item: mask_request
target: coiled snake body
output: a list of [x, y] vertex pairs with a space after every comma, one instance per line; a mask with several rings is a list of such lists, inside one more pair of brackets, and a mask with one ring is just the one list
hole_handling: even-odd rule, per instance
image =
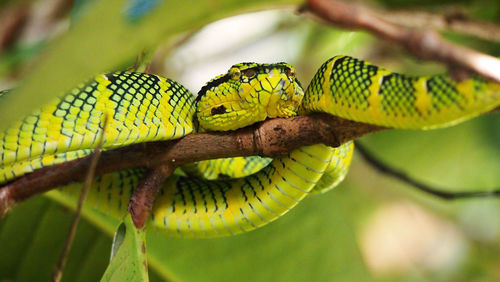
[[[391, 72], [349, 56], [336, 56], [322, 65], [304, 93], [295, 75], [293, 67], [285, 63], [271, 64], [244, 63], [235, 65], [226, 73], [215, 78], [204, 86], [196, 99], [181, 85], [171, 80], [148, 74], [125, 72], [99, 75], [89, 82], [80, 85], [69, 93], [29, 115], [0, 134], [1, 146], [0, 183], [4, 183], [39, 168], [60, 163], [90, 154], [97, 143], [102, 131], [104, 116], [109, 116], [103, 148], [108, 149], [135, 143], [179, 138], [195, 131], [197, 122], [202, 130], [233, 130], [271, 117], [287, 117], [314, 112], [324, 112], [352, 120], [389, 127], [423, 129], [450, 125], [490, 110], [500, 105], [500, 85], [477, 77], [458, 82], [445, 75], [425, 77], [409, 76]], [[320, 145], [303, 147], [291, 152], [288, 156], [272, 160], [236, 158], [202, 162], [185, 168], [188, 173], [195, 171], [212, 179], [223, 174], [241, 178], [209, 180], [198, 177], [171, 176], [160, 192], [153, 209], [150, 224], [175, 235], [204, 237], [230, 235], [255, 229], [283, 215], [312, 191], [326, 191], [341, 181], [347, 173], [354, 145], [350, 142], [336, 148]], [[125, 170], [96, 177], [86, 203], [106, 213], [119, 217], [124, 215], [131, 194], [146, 170], [141, 168]], [[76, 195], [81, 184], [74, 183], [62, 188], [63, 193]]]

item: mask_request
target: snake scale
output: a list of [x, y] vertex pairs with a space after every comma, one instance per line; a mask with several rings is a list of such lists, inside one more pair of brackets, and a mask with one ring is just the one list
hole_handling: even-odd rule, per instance
[[[492, 109], [500, 104], [500, 85], [476, 76], [458, 82], [446, 75], [412, 76], [396, 73], [348, 56], [336, 56], [324, 62], [304, 92], [296, 77], [294, 68], [287, 63], [267, 64], [243, 63], [232, 66], [228, 72], [209, 81], [200, 91], [196, 98], [179, 83], [152, 74], [125, 72], [98, 75], [16, 123], [0, 134], [1, 150], [0, 183], [4, 183], [37, 169], [85, 156], [93, 151], [103, 130], [105, 115], [109, 120], [104, 135], [104, 150], [141, 142], [176, 139], [196, 131], [224, 131], [237, 129], [268, 118], [304, 115], [314, 112], [323, 112], [351, 120], [395, 128], [424, 129], [451, 125]], [[337, 148], [320, 145], [303, 147], [290, 152], [287, 156], [271, 160], [256, 157], [224, 159], [207, 161], [183, 167], [188, 176], [174, 175], [168, 179], [155, 203], [149, 224], [170, 234], [182, 236], [209, 237], [235, 234], [255, 229], [283, 215], [312, 191], [323, 192], [333, 187], [342, 180], [347, 172], [354, 147], [351, 141]], [[95, 177], [86, 203], [101, 211], [117, 217], [123, 216], [133, 191], [146, 171], [142, 168], [134, 168]], [[77, 197], [81, 183], [73, 183], [61, 189], [62, 193]]]

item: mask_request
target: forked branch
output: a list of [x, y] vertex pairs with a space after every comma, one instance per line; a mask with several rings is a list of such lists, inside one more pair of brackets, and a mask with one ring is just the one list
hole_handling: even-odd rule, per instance
[[[158, 175], [154, 171], [160, 168], [164, 171], [171, 171], [180, 165], [197, 161], [216, 158], [258, 155], [266, 157], [273, 157], [282, 156], [299, 147], [321, 143], [336, 147], [348, 141], [356, 139], [364, 135], [382, 130], [382, 127], [351, 121], [325, 114], [317, 114], [308, 116], [301, 116], [291, 119], [271, 119], [250, 127], [227, 133], [200, 133], [188, 135], [178, 140], [137, 144], [108, 151], [102, 153], [95, 170], [95, 176], [118, 170], [136, 167], [145, 167], [153, 170], [150, 175]], [[43, 168], [13, 181], [0, 188], [0, 215], [7, 213], [16, 204], [32, 196], [75, 181], [83, 181], [90, 166], [91, 156], [60, 164]], [[139, 205], [131, 203], [130, 209], [138, 214]], [[161, 178], [144, 180], [161, 183]], [[134, 222], [141, 222], [138, 217]], [[149, 193], [146, 198], [150, 197]]]

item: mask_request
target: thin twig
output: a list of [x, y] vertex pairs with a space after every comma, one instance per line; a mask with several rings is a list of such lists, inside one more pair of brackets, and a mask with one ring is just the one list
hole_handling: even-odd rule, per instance
[[395, 168], [394, 168], [383, 162], [377, 157], [372, 154], [365, 146], [358, 142], [355, 142], [356, 146], [356, 151], [360, 153], [364, 160], [378, 171], [412, 186], [424, 192], [438, 197], [445, 200], [452, 200], [468, 198], [480, 198], [496, 196], [500, 196], [500, 189], [496, 189], [489, 191], [478, 191], [456, 192], [449, 192], [444, 189], [437, 189], [409, 176], [404, 172]]
[[4, 51], [10, 47], [17, 39], [20, 35], [22, 30], [26, 23], [29, 13], [29, 5], [23, 4], [16, 4], [9, 7], [0, 13], [0, 53]]
[[407, 28], [384, 20], [384, 15], [380, 14], [364, 5], [334, 0], [307, 0], [308, 5], [307, 9], [329, 23], [338, 26], [351, 29], [360, 29], [368, 31], [377, 36], [397, 44], [403, 47], [409, 52], [422, 59], [433, 60], [442, 62], [448, 65], [453, 72], [462, 76], [464, 70], [474, 72], [500, 83], [500, 60], [492, 56], [481, 53], [466, 47], [454, 44], [444, 39], [438, 34], [431, 30], [420, 30]]
[[132, 217], [134, 224], [137, 228], [142, 228], [150, 214], [156, 197], [162, 186], [175, 169], [175, 166], [171, 164], [162, 164], [150, 170], [143, 178], [138, 186], [134, 191], [129, 203], [128, 210]]
[[77, 206], [74, 217], [67, 235], [63, 250], [60, 256], [59, 261], [53, 273], [52, 281], [58, 282], [61, 280], [63, 271], [65, 267], [70, 248], [71, 248], [72, 244], [81, 215], [81, 211], [87, 195], [92, 183], [99, 158], [101, 153], [101, 149], [104, 142], [104, 133], [107, 126], [107, 121], [108, 119], [106, 115], [103, 124], [103, 130], [100, 136], [99, 142], [92, 155], [91, 154], [90, 166], [86, 175], [84, 184], [78, 201]]
[[402, 25], [407, 27], [423, 29], [431, 29], [439, 31], [450, 31], [470, 35], [487, 40], [500, 42], [500, 25], [488, 22], [484, 22], [472, 19], [468, 17], [463, 13], [457, 13], [457, 12], [442, 14], [435, 14], [423, 11], [382, 11], [384, 14], [384, 19], [394, 24]]

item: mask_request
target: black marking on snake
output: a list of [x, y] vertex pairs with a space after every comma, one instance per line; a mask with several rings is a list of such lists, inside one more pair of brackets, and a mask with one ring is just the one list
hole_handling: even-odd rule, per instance
[[[183, 214], [186, 214], [187, 213], [186, 204], [187, 204], [186, 199], [184, 193], [184, 189], [181, 187], [179, 187], [178, 190], [178, 195], [179, 193], [183, 204], [184, 210], [183, 209]], [[188, 184], [187, 186], [189, 186]]]
[[219, 173], [218, 178], [221, 179], [231, 179], [231, 176], [223, 173]]
[[[279, 162], [282, 166], [282, 168], [285, 168], [286, 166], [285, 162], [284, 162], [282, 157], [281, 159], [280, 157]], [[288, 154], [287, 157], [290, 158], [290, 154]]]
[[247, 182], [250, 187], [254, 197], [258, 196], [257, 195], [255, 187], [250, 183], [250, 179], [251, 179], [256, 182], [258, 183], [258, 181], [256, 179], [255, 175], [251, 175], [250, 177], [246, 178], [245, 177], [245, 182]]
[[242, 214], [244, 219], [248, 221], [250, 223], [251, 223], [246, 217], [246, 216], [242, 208], [240, 207], [239, 209], [241, 214]]
[[[116, 102], [114, 110], [114, 118], [118, 120], [117, 114], [122, 113], [125, 115], [129, 111], [130, 107], [135, 98], [139, 104], [145, 104], [145, 100], [149, 102], [145, 112], [153, 112], [154, 117], [161, 119], [161, 114], [159, 113], [158, 104], [162, 97], [161, 89], [159, 84], [161, 81], [157, 76], [153, 75], [127, 72], [121, 72], [117, 73], [109, 74], [106, 76], [111, 83], [106, 87], [114, 92], [109, 99]], [[136, 81], [139, 81], [139, 88], [135, 89], [137, 93], [131, 94], [129, 89], [132, 88]], [[129, 101], [129, 104], [126, 109], [122, 104], [125, 100]], [[155, 139], [158, 135], [159, 128], [157, 125], [154, 137]], [[143, 97], [141, 99], [137, 98], [141, 96]], [[140, 91], [143, 89], [144, 94]], [[121, 131], [119, 127], [117, 131]]]
[[[248, 159], [247, 158], [244, 166], [243, 169], [245, 172], [248, 168], [248, 167], [252, 162]], [[233, 160], [232, 158], [231, 160]]]
[[[227, 82], [231, 79], [231, 75], [229, 74], [225, 74], [208, 82], [208, 83], [201, 88], [195, 100], [195, 103], [198, 103], [202, 97], [206, 94], [207, 91], [223, 83]], [[280, 67], [286, 70], [286, 69], [290, 69], [289, 67], [285, 66], [284, 67], [285, 62], [278, 62], [280, 63], [266, 65], [262, 65], [249, 68], [245, 69], [244, 72], [250, 72], [255, 71], [256, 74], [263, 70], [263, 71], [268, 72], [272, 69], [278, 67]], [[246, 62], [248, 63], [242, 63], [239, 65], [244, 65], [246, 64], [250, 65], [254, 63], [250, 63]]]
[[226, 195], [225, 193], [230, 189], [231, 185], [226, 182], [220, 181], [214, 181], [213, 183], [218, 187], [220, 192], [226, 209], [228, 208], [228, 204]]
[[[390, 73], [382, 77], [379, 89], [379, 94], [382, 98], [381, 103], [383, 111], [389, 115], [405, 117], [409, 115], [416, 114], [421, 115], [414, 106], [416, 98], [414, 94], [416, 90], [413, 85], [415, 78], [396, 73]], [[407, 109], [407, 112], [400, 109]], [[398, 97], [400, 99], [394, 99], [394, 97]]]
[[[465, 110], [461, 102], [460, 104], [458, 100], [464, 101], [465, 100], [464, 96], [459, 94], [454, 84], [455, 84], [445, 77], [441, 76], [436, 76], [431, 78], [426, 81], [426, 85], [428, 92], [429, 96], [430, 96], [438, 101], [440, 101], [443, 107], [446, 107], [450, 105], [455, 105], [461, 110]], [[433, 103], [434, 109], [439, 110], [437, 103]], [[443, 98], [445, 97], [449, 100], [447, 101]], [[436, 92], [433, 91], [436, 90]]]
[[194, 208], [194, 212], [196, 215], [197, 211], [197, 202], [195, 196], [195, 195], [191, 186], [192, 185], [187, 185], [187, 190], [189, 193], [192, 199], [192, 201]]
[[[175, 110], [177, 113], [177, 115], [173, 115], [168, 119], [173, 126], [176, 123], [180, 124], [181, 119], [186, 118], [181, 116], [185, 111], [184, 110], [186, 106], [191, 106], [190, 99], [184, 96], [190, 92], [175, 81], [168, 80], [170, 86], [166, 93], [171, 90], [172, 94], [168, 102]], [[172, 118], [175, 122], [171, 121]]]
[[[131, 176], [131, 175], [127, 169], [126, 171], [124, 171], [120, 172], [120, 177], [123, 179], [131, 179], [128, 177]], [[121, 197], [123, 194], [123, 186], [125, 185], [119, 185], [119, 193], [118, 193]], [[129, 180], [129, 184], [131, 181]]]
[[266, 176], [266, 177], [268, 180], [268, 181], [269, 186], [272, 182], [272, 177], [271, 177], [275, 172], [276, 168], [272, 164], [271, 162], [268, 166], [261, 170]]
[[[140, 73], [134, 73], [130, 76], [133, 76], [133, 82], [129, 85], [130, 87], [131, 88], [135, 90], [135, 94], [130, 93], [129, 89], [128, 93], [131, 97], [129, 100], [129, 104], [127, 108], [127, 112], [130, 112], [132, 106], [136, 107], [139, 110], [142, 99], [139, 99], [139, 93], [141, 86], [135, 82], [140, 77]], [[134, 126], [138, 126], [143, 123], [146, 116], [143, 116], [140, 120], [138, 115], [134, 115]]]
[[303, 89], [303, 87], [300, 81], [296, 78], [294, 78], [294, 82], [297, 83], [298, 86], [302, 89]]
[[[332, 67], [332, 74], [333, 72], [333, 71], [337, 69], [337, 67], [343, 63], [348, 57], [342, 57], [337, 59], [336, 59], [333, 64]], [[322, 75], [322, 72], [321, 73]], [[331, 77], [330, 78], [331, 80]]]
[[244, 212], [242, 208], [239, 209], [241, 214], [243, 215], [243, 219], [249, 223], [253, 228], [257, 228], [257, 226], [251, 221], [250, 220]]
[[175, 206], [177, 196], [179, 192], [179, 186], [181, 185], [180, 181], [177, 181], [175, 186], [176, 190], [176, 192], [174, 193], [171, 206], [172, 206], [172, 213], [175, 213], [176, 209], [176, 204]]
[[210, 192], [210, 195], [213, 201], [214, 205], [215, 209], [214, 207], [214, 211], [215, 213], [218, 209], [217, 200], [215, 196], [215, 194], [212, 188], [211, 190], [209, 186], [207, 190]]
[[[257, 180], [257, 182], [261, 188], [261, 191], [264, 191], [264, 187], [265, 188], [263, 184], [262, 183], [261, 179], [256, 175], [254, 173], [253, 177]], [[254, 191], [255, 196], [257, 196], [257, 195]]]
[[204, 86], [201, 88], [195, 100], [196, 104], [206, 93], [206, 92], [212, 88], [217, 87], [217, 86], [230, 80], [231, 78], [232, 77], [228, 74], [227, 74], [215, 79], [214, 79], [210, 81]]
[[215, 107], [211, 109], [211, 115], [213, 115], [224, 114], [226, 111], [226, 107], [223, 105], [218, 106], [220, 107]]
[[260, 203], [263, 203], [259, 196], [257, 195], [255, 196]]
[[244, 178], [245, 184], [247, 185], [242, 185], [240, 186], [240, 190], [244, 198], [245, 203], [246, 202], [248, 201], [248, 197], [246, 196], [245, 187], [246, 186], [251, 186], [251, 184], [249, 183], [247, 178]]
[[[265, 73], [269, 73], [272, 69], [279, 68], [283, 70], [284, 72], [291, 71], [291, 68], [287, 66], [285, 62], [277, 62], [279, 63], [269, 64], [263, 64], [251, 67], [243, 70], [242, 73], [249, 71], [254, 71], [256, 74], [264, 72]], [[245, 65], [246, 64], [251, 65], [255, 63], [241, 63], [241, 65]]]
[[[202, 200], [205, 208], [205, 211], [207, 214], [208, 210], [208, 203], [206, 198], [205, 191], [207, 189], [202, 189], [204, 188], [203, 185], [199, 185], [199, 183], [197, 183], [197, 187], [200, 194], [201, 193]], [[210, 190], [209, 188], [208, 190]]]
[[[81, 112], [84, 112], [85, 105], [89, 105], [93, 107], [97, 98], [95, 95], [98, 93], [97, 89], [98, 83], [94, 80], [89, 80], [77, 88], [74, 88], [77, 92], [74, 94], [70, 92], [62, 99], [60, 99], [58, 104], [52, 115], [63, 119], [63, 123], [67, 120], [69, 123], [68, 115], [70, 115], [70, 109], [74, 107], [75, 108], [79, 108], [79, 117]], [[74, 134], [75, 130], [70, 133], [66, 132], [62, 126], [60, 132], [63, 135], [70, 137]], [[76, 122], [72, 121], [73, 125]], [[77, 106], [77, 103], [81, 105]]]

